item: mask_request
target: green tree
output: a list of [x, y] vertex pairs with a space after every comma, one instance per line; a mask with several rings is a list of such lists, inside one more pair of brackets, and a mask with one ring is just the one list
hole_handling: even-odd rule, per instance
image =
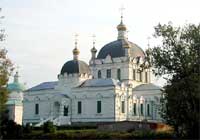
[[[8, 94], [8, 92], [6, 86], [9, 79], [9, 77], [12, 71], [13, 71], [13, 67], [12, 63], [8, 57], [7, 56], [7, 50], [1, 46], [0, 47], [0, 120], [2, 120], [2, 116], [4, 111], [5, 111], [5, 104], [7, 100]], [[1, 45], [5, 38], [5, 34], [3, 29], [1, 25], [2, 25], [1, 22], [0, 23], [0, 41]], [[4, 16], [0, 16], [0, 21], [3, 17]], [[1, 8], [0, 11], [1, 13]]]
[[147, 57], [150, 62], [154, 68], [154, 73], [159, 76], [168, 75], [166, 78], [167, 82], [166, 86], [164, 87], [163, 94], [161, 114], [163, 118], [169, 125], [173, 126], [176, 133], [178, 137], [197, 138], [199, 137], [199, 128], [200, 122], [199, 120], [200, 116], [199, 112], [200, 90], [200, 25], [191, 24], [187, 24], [182, 27], [175, 27], [170, 23], [162, 25], [158, 24], [155, 28], [155, 32], [154, 37], [162, 40], [161, 44], [153, 48], [147, 50]]

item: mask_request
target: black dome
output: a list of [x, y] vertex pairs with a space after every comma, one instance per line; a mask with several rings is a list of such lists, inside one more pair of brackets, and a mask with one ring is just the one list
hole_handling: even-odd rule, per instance
[[72, 60], [67, 62], [63, 65], [63, 66], [61, 70], [61, 74], [67, 73], [68, 74], [78, 73], [83, 74], [85, 73], [90, 74], [90, 70], [88, 65], [83, 61], [79, 60]]
[[102, 59], [106, 58], [106, 57], [109, 53], [112, 58], [118, 57], [122, 57], [125, 56], [125, 49], [124, 45], [125, 45], [129, 44], [130, 50], [131, 48], [130, 55], [133, 57], [137, 57], [139, 56], [144, 57], [145, 55], [144, 56], [144, 51], [137, 45], [129, 41], [123, 39], [119, 39], [121, 40], [118, 40], [111, 42], [107, 44], [100, 50], [98, 54], [97, 59]]

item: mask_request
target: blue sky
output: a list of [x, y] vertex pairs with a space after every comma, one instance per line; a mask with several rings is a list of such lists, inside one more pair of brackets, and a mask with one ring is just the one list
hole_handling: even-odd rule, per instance
[[5, 28], [7, 36], [6, 41], [0, 44], [8, 49], [8, 55], [14, 63], [14, 64], [19, 66], [20, 78], [21, 81], [27, 83], [27, 87], [30, 87], [45, 81], [52, 81], [57, 80], [57, 76], [60, 72], [61, 68], [64, 63], [72, 58], [72, 50], [74, 47], [74, 34], [79, 33], [79, 39], [80, 59], [88, 62], [91, 56], [90, 54], [90, 50], [92, 46], [92, 34], [96, 34], [96, 47], [99, 51], [103, 45], [116, 39], [117, 37], [117, 32], [116, 27], [120, 21], [120, 14], [119, 9], [123, 4], [125, 8], [124, 15], [124, 21], [129, 31], [128, 36], [131, 41], [139, 45], [143, 49], [147, 48], [147, 37], [151, 35], [150, 43], [152, 47], [156, 44], [156, 40], [151, 37], [154, 31], [153, 27], [159, 23], [167, 23], [171, 20], [174, 25], [182, 25], [185, 23], [200, 23], [200, 1], [198, 0], [0, 0], [0, 6], [2, 9], [1, 15], [5, 16], [1, 26]]

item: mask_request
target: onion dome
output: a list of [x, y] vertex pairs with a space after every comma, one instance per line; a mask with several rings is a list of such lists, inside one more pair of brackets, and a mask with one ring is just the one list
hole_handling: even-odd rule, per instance
[[73, 50], [73, 55], [79, 55], [80, 53], [80, 52], [76, 46]]
[[[126, 26], [123, 23], [123, 16], [121, 16], [121, 20], [120, 24], [117, 27], [118, 33], [118, 37], [116, 41], [113, 41], [109, 43], [102, 47], [97, 56], [97, 59], [105, 59], [107, 55], [109, 55], [113, 58], [120, 57], [124, 57], [128, 55], [129, 57], [134, 57], [132, 58], [139, 57], [145, 57], [145, 54], [143, 50], [136, 44], [129, 41], [128, 40], [126, 36], [127, 30]], [[127, 53], [128, 51], [128, 54]]]
[[92, 53], [96, 53], [97, 51], [97, 50], [94, 46], [91, 50]]
[[124, 25], [122, 20], [121, 23], [117, 26], [117, 30], [120, 31], [126, 31], [127, 29], [125, 25], [125, 23]]
[[90, 70], [89, 67], [84, 61], [78, 60], [78, 56], [80, 53], [80, 52], [77, 47], [77, 38], [75, 41], [75, 47], [72, 52], [73, 52], [73, 60], [67, 61], [63, 66], [60, 73], [63, 75], [64, 73], [71, 74], [90, 74]]
[[14, 91], [21, 92], [19, 91], [24, 91], [25, 89], [25, 88], [24, 84], [19, 83], [18, 79], [19, 77], [18, 72], [16, 72], [15, 76], [14, 74], [14, 79], [13, 83], [8, 84], [7, 87], [7, 88], [10, 92]]

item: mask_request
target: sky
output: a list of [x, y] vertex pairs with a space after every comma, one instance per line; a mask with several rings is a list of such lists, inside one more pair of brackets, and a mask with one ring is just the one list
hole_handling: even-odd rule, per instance
[[[139, 45], [142, 49], [146, 50], [148, 42], [147, 38], [150, 37], [150, 48], [159, 42], [153, 38], [154, 28], [158, 23], [166, 24], [170, 21], [176, 26], [181, 26], [187, 23], [193, 23], [198, 24], [200, 21], [200, 0], [0, 0], [0, 6], [2, 9], [1, 15], [6, 17], [1, 21], [1, 25], [5, 30], [6, 36], [6, 40], [2, 43], [0, 45], [8, 50], [8, 56], [14, 63], [15, 67], [19, 66], [18, 70], [20, 75], [20, 80], [22, 83], [26, 83], [26, 87], [29, 88], [43, 82], [50, 81], [56, 81], [62, 67], [64, 63], [73, 58], [72, 51], [74, 47], [74, 36], [77, 32], [79, 34], [78, 43], [78, 47], [80, 51], [80, 59], [88, 63], [91, 57], [90, 49], [92, 48], [93, 34], [96, 34], [96, 47], [98, 51], [106, 44], [117, 39], [117, 32], [116, 27], [120, 21], [120, 12], [119, 10], [122, 5], [126, 8], [123, 13], [124, 17], [124, 22], [128, 29], [128, 36], [129, 40]], [[154, 81], [159, 85], [163, 85], [163, 79]], [[11, 81], [13, 80], [11, 76]]]

